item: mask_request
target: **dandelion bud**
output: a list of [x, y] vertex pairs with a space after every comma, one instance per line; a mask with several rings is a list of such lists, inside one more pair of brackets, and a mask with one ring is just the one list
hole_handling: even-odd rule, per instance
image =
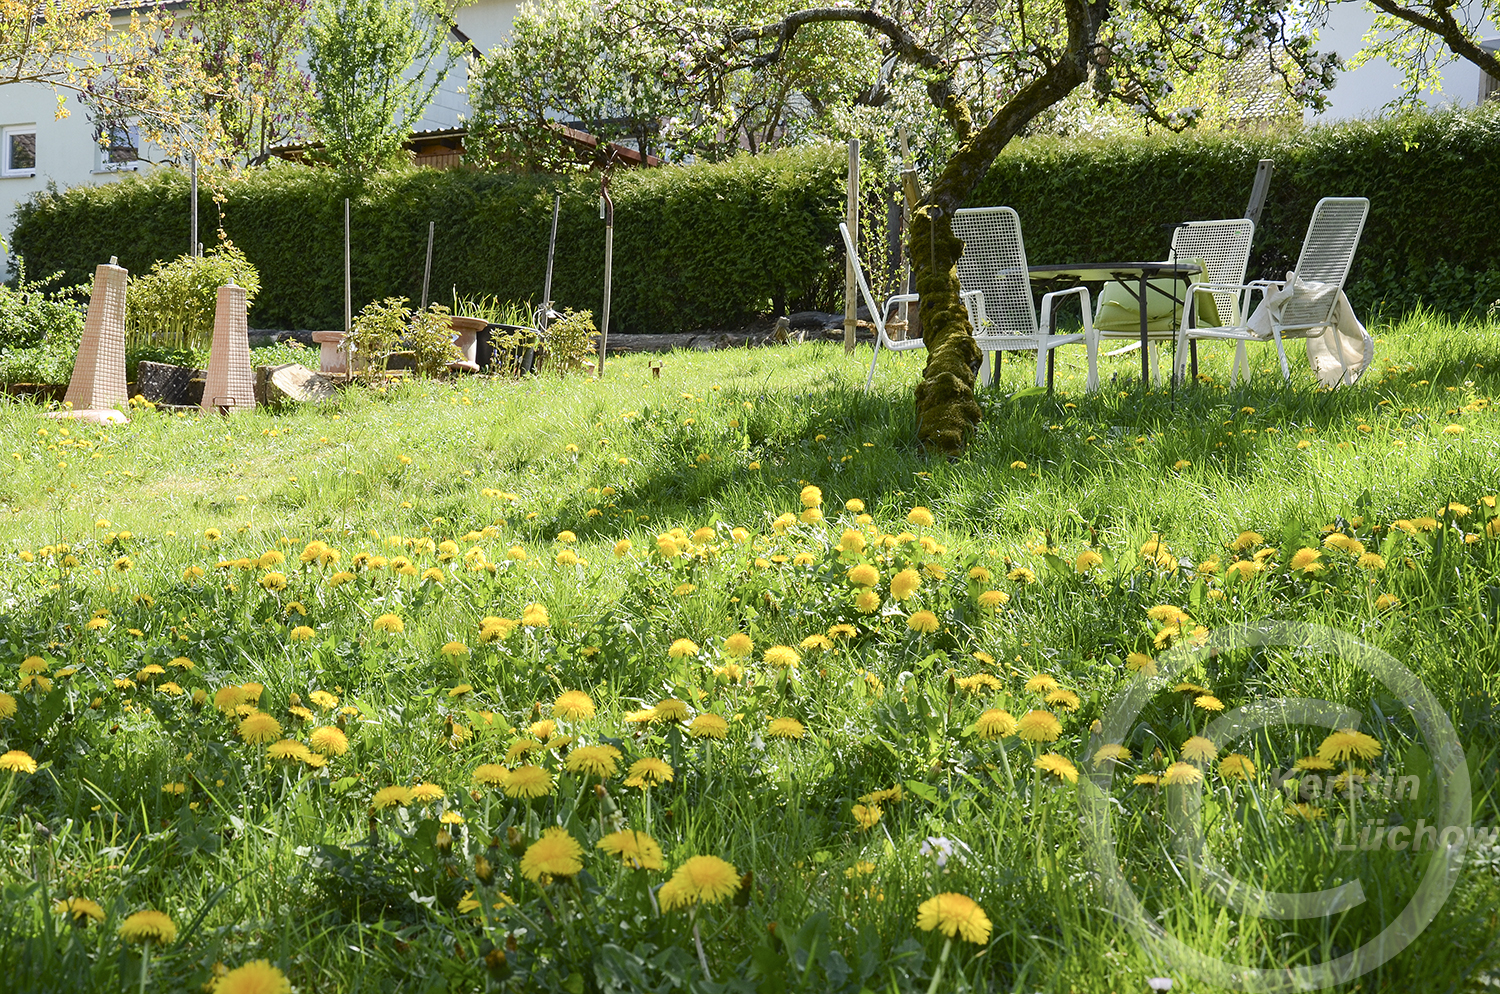
[[290, 693], [288, 700], [289, 706], [299, 706], [302, 704], [302, 700], [299, 694], [295, 693]]
[[450, 851], [453, 844], [453, 839], [450, 833], [445, 829], [440, 829], [435, 837], [434, 844], [438, 851], [446, 855]]
[[526, 844], [525, 839], [521, 832], [514, 826], [510, 826], [507, 830], [507, 839], [510, 850], [512, 854], [518, 857], [522, 855], [526, 848]]
[[486, 966], [491, 973], [501, 978], [508, 976], [511, 972], [505, 952], [497, 946], [484, 956]]
[[487, 858], [482, 854], [476, 854], [475, 859], [475, 875], [481, 884], [489, 884], [493, 877], [493, 867]]

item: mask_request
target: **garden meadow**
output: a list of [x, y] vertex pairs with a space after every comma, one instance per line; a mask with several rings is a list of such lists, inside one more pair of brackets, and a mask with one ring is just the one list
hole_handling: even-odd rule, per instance
[[[1439, 792], [1354, 787], [1435, 774], [1430, 742], [1389, 690], [1337, 654], [1265, 647], [1193, 654], [1232, 626], [1271, 619], [1333, 626], [1389, 653], [1422, 680], [1456, 727], [1472, 782], [1474, 825], [1494, 824], [1498, 420], [1492, 410], [1500, 326], [1420, 317], [1378, 328], [1377, 365], [1356, 388], [1319, 391], [1304, 365], [1288, 387], [1266, 365], [1249, 386], [1228, 389], [1210, 360], [1202, 382], [1173, 389], [1081, 391], [1082, 370], [1066, 363], [1055, 396], [1027, 390], [1024, 363], [983, 396], [986, 418], [968, 455], [947, 463], [915, 448], [907, 392], [920, 360], [883, 361], [874, 394], [861, 394], [863, 368], [830, 345], [669, 356], [657, 381], [640, 358], [612, 360], [607, 378], [407, 382], [312, 407], [218, 418], [133, 407], [131, 424], [104, 429], [47, 420], [25, 403], [0, 407], [4, 444], [0, 637], [11, 677], [0, 702], [4, 971], [24, 989], [265, 990], [966, 990], [1145, 991], [1152, 980], [1215, 991], [1233, 971], [1308, 969], [1360, 947], [1398, 918], [1434, 855], [1348, 845], [1351, 828], [1432, 822]], [[1500, 852], [1478, 841], [1426, 931], [1347, 990], [1471, 990], [1495, 969]], [[1180, 850], [1173, 808], [1192, 792], [1206, 849], [1237, 877], [1289, 894], [1362, 881], [1364, 900], [1336, 916], [1282, 921], [1230, 910]], [[1228, 971], [1205, 980], [1166, 962], [1115, 907], [1081, 814], [1084, 789], [1106, 771], [1117, 867], [1153, 923]], [[1216, 743], [1210, 725], [1239, 706], [1290, 695], [1338, 702], [1362, 716], [1357, 730], [1287, 725]], [[1112, 700], [1142, 682], [1150, 692], [1127, 737], [1100, 738]]]

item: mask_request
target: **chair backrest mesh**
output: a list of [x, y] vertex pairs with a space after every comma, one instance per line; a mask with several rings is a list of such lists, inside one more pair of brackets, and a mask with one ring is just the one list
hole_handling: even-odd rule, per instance
[[1282, 309], [1281, 324], [1288, 327], [1319, 326], [1330, 322], [1337, 298], [1346, 281], [1369, 210], [1369, 201], [1365, 198], [1323, 198], [1315, 207], [1295, 272], [1303, 282], [1321, 284], [1311, 292], [1294, 296]]
[[[1171, 259], [1178, 262], [1203, 261], [1206, 271], [1199, 280], [1223, 284], [1240, 284], [1244, 282], [1254, 231], [1254, 222], [1247, 218], [1188, 222], [1179, 226], [1173, 234]], [[1234, 314], [1237, 295], [1236, 291], [1215, 291], [1213, 295], [1220, 314], [1226, 322]]]
[[962, 292], [982, 291], [984, 327], [973, 329], [976, 336], [1009, 335], [1034, 335], [1039, 333], [1018, 214], [1010, 207], [962, 208], [953, 214], [952, 230], [965, 244], [957, 266], [960, 288]]

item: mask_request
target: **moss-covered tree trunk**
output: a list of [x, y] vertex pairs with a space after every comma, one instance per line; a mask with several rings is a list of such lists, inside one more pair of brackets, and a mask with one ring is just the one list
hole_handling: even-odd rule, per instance
[[966, 105], [950, 95], [944, 108], [962, 143], [944, 168], [912, 218], [908, 248], [920, 301], [921, 328], [927, 351], [927, 363], [915, 396], [919, 440], [930, 449], [950, 455], [961, 453], [982, 415], [974, 393], [981, 356], [960, 293], [956, 266], [964, 245], [951, 231], [952, 212], [962, 207], [1002, 148], [1034, 118], [1087, 79], [1087, 55], [1096, 33], [1096, 15], [1084, 0], [1070, 0], [1066, 4], [1069, 32], [1068, 55], [1020, 90], [981, 128], [974, 131]]

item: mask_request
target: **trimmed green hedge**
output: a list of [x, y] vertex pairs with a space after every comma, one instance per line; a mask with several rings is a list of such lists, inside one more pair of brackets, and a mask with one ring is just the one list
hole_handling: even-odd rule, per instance
[[1279, 277], [1295, 264], [1314, 204], [1323, 196], [1366, 196], [1372, 206], [1351, 274], [1350, 297], [1358, 313], [1395, 315], [1420, 305], [1453, 315], [1484, 312], [1500, 295], [1500, 107], [1308, 128], [1279, 134], [1209, 133], [1127, 140], [1034, 139], [1014, 144], [999, 158], [969, 203], [1010, 205], [1021, 215], [1029, 262], [1038, 263], [1165, 258], [1172, 226], [1180, 221], [1244, 216], [1258, 159], [1271, 158], [1276, 164], [1269, 195], [1257, 232], [1249, 270], [1250, 278]]
[[[1164, 257], [1173, 225], [1185, 220], [1242, 216], [1259, 158], [1274, 158], [1277, 167], [1251, 259], [1249, 277], [1279, 276], [1294, 264], [1314, 203], [1323, 196], [1366, 195], [1373, 205], [1351, 277], [1350, 296], [1360, 314], [1393, 316], [1421, 305], [1452, 315], [1483, 312], [1500, 294], [1500, 106], [1275, 133], [1210, 133], [1133, 139], [1035, 139], [1014, 143], [997, 161], [969, 203], [1013, 205], [1022, 217], [1029, 258], [1035, 263]], [[333, 171], [283, 165], [237, 178], [226, 190], [224, 229], [261, 272], [263, 289], [251, 318], [255, 327], [342, 328], [342, 200], [353, 199], [354, 307], [391, 295], [419, 298], [428, 219], [438, 223], [432, 298], [445, 303], [452, 293], [540, 301], [553, 190], [563, 193], [554, 288], [556, 305], [599, 311], [604, 228], [598, 216], [598, 177], [536, 177], [462, 171], [407, 170], [379, 175], [360, 188], [348, 187]], [[617, 173], [613, 188], [616, 210], [612, 331], [666, 331], [739, 324], [757, 315], [817, 306], [841, 309], [842, 263], [836, 227], [843, 214], [843, 149], [818, 147], [706, 165]], [[187, 180], [179, 171], [163, 170], [122, 182], [44, 194], [21, 207], [11, 241], [32, 272], [65, 271], [68, 280], [84, 280], [111, 254], [135, 273], [179, 254], [187, 243]], [[214, 207], [205, 194], [199, 231], [214, 231]]]
[[[452, 293], [541, 301], [554, 191], [563, 195], [552, 293], [558, 308], [601, 309], [604, 226], [598, 215], [598, 175], [565, 178], [413, 169], [380, 174], [361, 187], [349, 186], [330, 170], [282, 164], [232, 180], [225, 191], [224, 229], [261, 273], [262, 290], [250, 317], [253, 327], [334, 329], [343, 327], [343, 198], [351, 197], [353, 305], [356, 312], [369, 301], [395, 295], [420, 298], [428, 220], [437, 221], [431, 299], [448, 303]], [[814, 305], [843, 266], [836, 226], [843, 212], [845, 164], [841, 148], [817, 148], [696, 166], [617, 172], [610, 188], [616, 206], [611, 324], [614, 331], [666, 331], [734, 325], [764, 313]], [[44, 194], [20, 207], [11, 242], [33, 272], [65, 271], [69, 280], [84, 280], [112, 254], [133, 273], [146, 273], [154, 262], [182, 254], [188, 244], [189, 182], [179, 170], [160, 170], [121, 182]], [[200, 232], [211, 238], [217, 219], [208, 191], [200, 191]]]

